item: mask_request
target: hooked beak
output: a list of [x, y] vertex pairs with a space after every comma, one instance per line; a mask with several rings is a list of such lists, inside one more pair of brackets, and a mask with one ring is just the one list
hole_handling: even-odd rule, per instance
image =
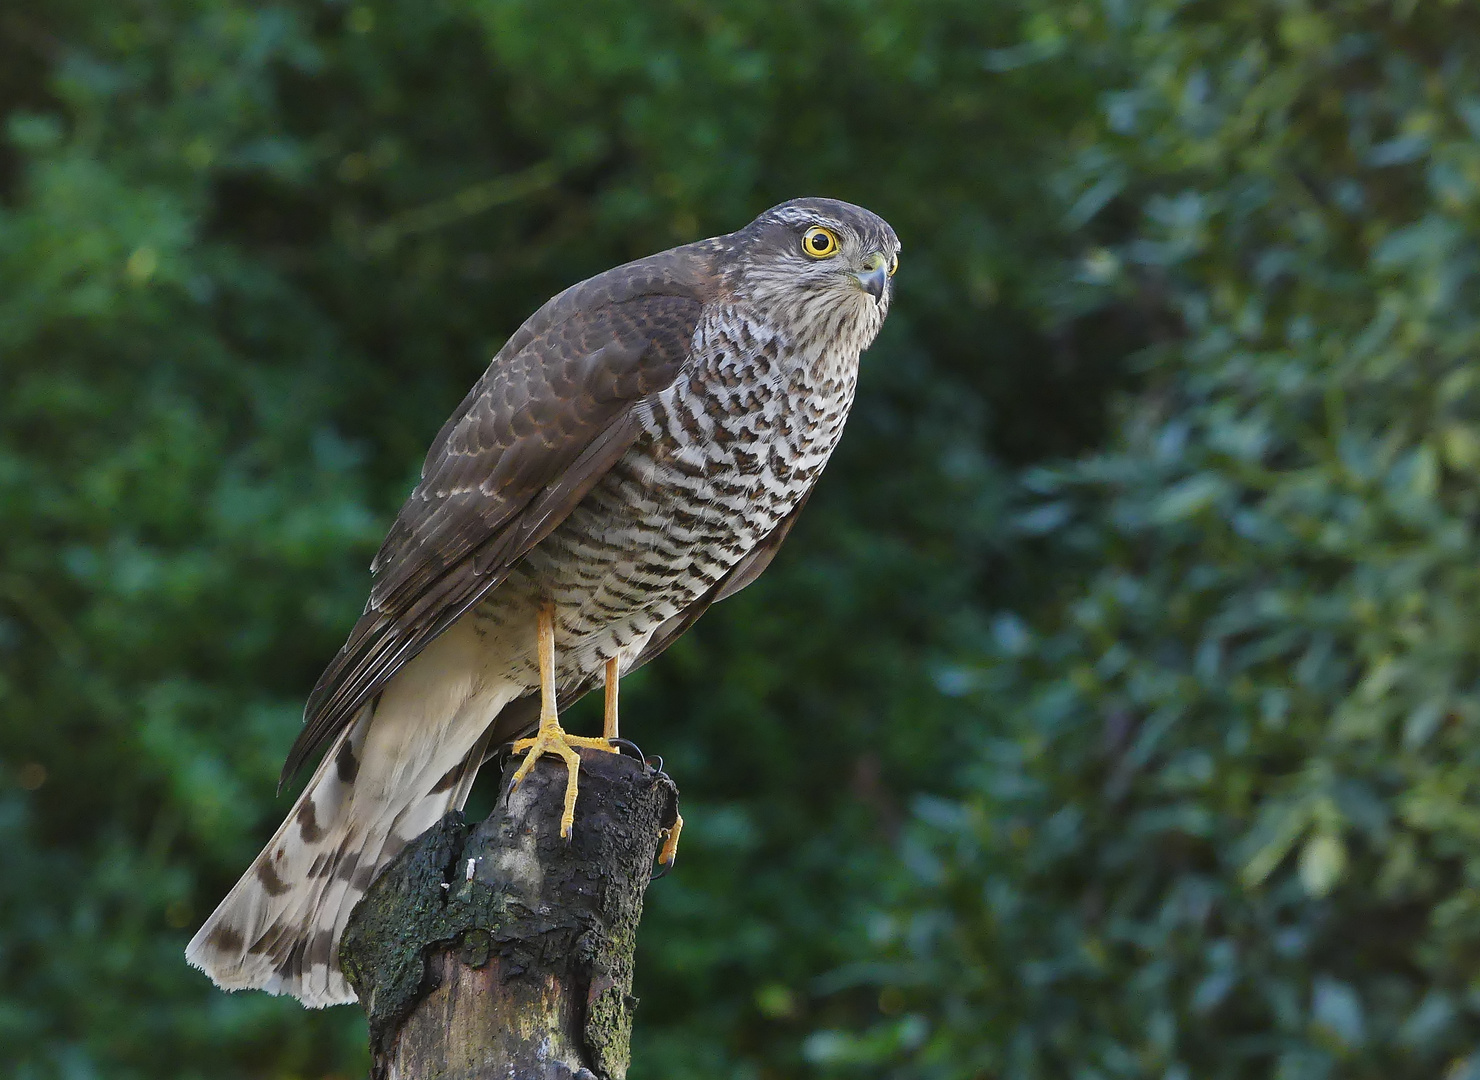
[[882, 302], [888, 281], [888, 260], [882, 253], [874, 252], [867, 257], [864, 270], [855, 275], [865, 290], [878, 302]]

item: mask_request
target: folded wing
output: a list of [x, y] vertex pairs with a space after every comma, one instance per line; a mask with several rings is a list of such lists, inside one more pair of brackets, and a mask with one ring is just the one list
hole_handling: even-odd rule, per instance
[[512, 565], [556, 528], [629, 447], [639, 432], [634, 409], [673, 383], [688, 356], [703, 305], [714, 288], [703, 246], [694, 245], [619, 267], [562, 293], [543, 307], [512, 337], [437, 436], [424, 463], [421, 480], [402, 509], [372, 565], [373, 587], [365, 611], [308, 699], [304, 727], [284, 764], [283, 783], [317, 750], [331, 741], [396, 672], [504, 579]]

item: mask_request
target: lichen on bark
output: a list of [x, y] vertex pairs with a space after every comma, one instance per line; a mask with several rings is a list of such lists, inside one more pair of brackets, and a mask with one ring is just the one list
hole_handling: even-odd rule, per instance
[[589, 1068], [595, 1075], [620, 1080], [629, 1065], [631, 1028], [636, 1001], [631, 994], [636, 933], [661, 828], [673, 823], [678, 793], [666, 776], [627, 756], [584, 753], [574, 835], [566, 842], [557, 831], [566, 770], [556, 762], [542, 761], [512, 797], [506, 788], [494, 813], [471, 833], [460, 815], [450, 815], [399, 855], [352, 914], [340, 951], [341, 964], [366, 1008], [378, 1075], [469, 1077], [491, 1075], [494, 1060], [529, 1069], [530, 1077]]

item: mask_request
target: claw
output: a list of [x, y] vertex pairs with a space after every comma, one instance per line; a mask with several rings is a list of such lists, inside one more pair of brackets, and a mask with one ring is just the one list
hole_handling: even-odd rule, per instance
[[647, 764], [647, 759], [639, 747], [630, 740], [622, 738], [612, 740], [611, 745], [618, 749], [621, 753]]

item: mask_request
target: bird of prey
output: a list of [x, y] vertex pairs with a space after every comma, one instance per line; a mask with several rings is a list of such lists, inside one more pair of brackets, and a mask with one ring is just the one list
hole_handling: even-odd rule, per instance
[[[350, 913], [377, 874], [406, 844], [462, 804], [489, 748], [523, 736], [521, 775], [542, 753], [560, 756], [569, 768], [562, 831], [570, 835], [580, 747], [612, 748], [618, 678], [659, 654], [709, 606], [751, 583], [772, 560], [837, 443], [854, 396], [860, 353], [873, 342], [889, 309], [900, 244], [890, 225], [861, 206], [809, 197], [777, 205], [737, 232], [675, 248], [601, 273], [548, 300], [507, 342], [431, 444], [420, 478], [373, 562], [368, 606], [308, 699], [303, 729], [284, 765], [286, 781], [320, 748], [324, 757], [284, 823], [187, 947], [187, 958], [225, 989], [259, 988], [319, 1007], [356, 1000], [338, 966], [338, 945]], [[558, 709], [604, 683], [608, 708], [603, 739], [571, 737], [559, 725]]]

